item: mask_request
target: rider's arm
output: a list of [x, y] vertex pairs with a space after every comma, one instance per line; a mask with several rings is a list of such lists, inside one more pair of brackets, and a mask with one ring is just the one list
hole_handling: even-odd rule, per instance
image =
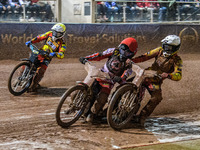
[[168, 78], [172, 80], [177, 81], [181, 80], [182, 76], [182, 61], [180, 57], [179, 56], [175, 56], [175, 61], [174, 72], [170, 73], [169, 74]]
[[114, 48], [110, 48], [104, 51], [99, 53], [95, 53], [91, 55], [84, 57], [88, 59], [86, 60], [93, 61], [99, 61], [105, 58], [107, 58], [112, 55], [114, 50], [116, 49]]
[[56, 53], [57, 58], [61, 58], [60, 59], [64, 58], [64, 54], [66, 50], [66, 44], [63, 42], [62, 42], [60, 47], [59, 48], [59, 52]]
[[53, 31], [48, 31], [50, 32], [47, 32], [43, 34], [41, 34], [31, 40], [32, 43], [37, 43], [43, 40], [46, 40], [52, 32]]
[[135, 63], [138, 63], [143, 62], [155, 57], [159, 54], [161, 49], [162, 49], [162, 47], [158, 47], [158, 48], [152, 50], [140, 56], [134, 58], [131, 60]]

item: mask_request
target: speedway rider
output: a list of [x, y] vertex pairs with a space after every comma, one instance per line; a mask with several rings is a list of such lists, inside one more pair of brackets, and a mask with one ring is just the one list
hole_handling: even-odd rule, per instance
[[56, 23], [51, 29], [51, 31], [49, 31], [34, 38], [30, 41], [26, 42], [26, 45], [29, 47], [31, 43], [37, 43], [44, 40], [44, 44], [40, 50], [43, 50], [49, 52], [49, 54], [50, 58], [45, 56], [39, 55], [38, 60], [40, 60], [40, 67], [37, 68], [37, 72], [36, 75], [33, 80], [33, 83], [30, 88], [29, 92], [31, 92], [36, 91], [37, 87], [39, 84], [39, 83], [43, 77], [46, 70], [53, 56], [61, 59], [64, 57], [64, 53], [66, 50], [66, 45], [64, 41], [64, 36], [66, 32], [66, 27], [65, 25], [61, 23]]
[[163, 82], [163, 80], [167, 78], [172, 80], [177, 81], [181, 80], [182, 76], [182, 61], [180, 57], [177, 54], [181, 44], [180, 38], [178, 36], [174, 35], [168, 35], [161, 41], [162, 43], [162, 47], [159, 47], [152, 50], [151, 51], [144, 54], [133, 59], [132, 60], [133, 62], [138, 63], [146, 61], [152, 58], [155, 58], [155, 60], [151, 67], [147, 68], [147, 70], [154, 70], [162, 77], [160, 78], [148, 78], [144, 81], [144, 85], [147, 89], [151, 96], [151, 98], [144, 108], [141, 111], [137, 121], [143, 128], [146, 118], [151, 115], [151, 114], [159, 103], [161, 102], [162, 98], [161, 86]]
[[93, 54], [85, 57], [81, 57], [80, 60], [84, 65], [86, 61], [99, 61], [103, 59], [108, 58], [107, 62], [105, 64], [102, 68], [101, 71], [106, 72], [108, 72], [112, 80], [112, 81], [98, 79], [98, 77], [94, 82], [92, 86], [93, 86], [93, 91], [95, 96], [91, 105], [91, 108], [87, 116], [86, 121], [89, 122], [93, 122], [97, 115], [103, 108], [106, 103], [111, 90], [116, 82], [121, 83], [125, 82], [126, 78], [132, 73], [132, 67], [130, 59], [131, 58], [136, 54], [138, 46], [137, 42], [134, 38], [130, 37], [125, 39], [124, 39], [117, 48], [110, 48], [102, 52]]

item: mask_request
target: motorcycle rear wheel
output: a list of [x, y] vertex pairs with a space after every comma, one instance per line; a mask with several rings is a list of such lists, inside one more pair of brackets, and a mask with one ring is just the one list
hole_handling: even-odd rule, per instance
[[110, 127], [114, 129], [115, 130], [120, 130], [126, 127], [134, 115], [138, 112], [140, 104], [139, 104], [137, 96], [137, 88], [133, 85], [129, 84], [125, 84], [117, 90], [111, 99], [110, 103], [108, 107], [107, 114], [107, 121]]
[[13, 70], [10, 75], [8, 81], [8, 88], [11, 94], [16, 95], [14, 96], [18, 96], [22, 94], [27, 91], [31, 84], [33, 76], [30, 74], [29, 74], [31, 67], [30, 63], [28, 62], [23, 62], [19, 64], [13, 69]]
[[85, 86], [81, 85], [75, 85], [67, 90], [63, 95], [61, 98], [59, 103], [57, 107], [56, 114], [56, 118], [57, 124], [64, 128], [66, 128], [72, 125], [73, 124], [80, 118], [84, 111], [89, 101], [87, 101], [87, 89]]

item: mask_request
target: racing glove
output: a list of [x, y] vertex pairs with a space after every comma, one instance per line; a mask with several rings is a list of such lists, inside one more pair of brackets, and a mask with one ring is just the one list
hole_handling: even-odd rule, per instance
[[30, 44], [33, 42], [30, 41], [28, 41], [25, 43], [27, 47], [30, 47]]
[[164, 74], [163, 72], [160, 76], [163, 78], [161, 79], [165, 79], [169, 77], [169, 74], [164, 72]]
[[118, 82], [118, 83], [122, 81], [122, 78], [119, 76], [115, 76], [113, 79], [114, 82]]
[[53, 52], [48, 55], [51, 57], [53, 57], [57, 55], [55, 54], [57, 53]]
[[87, 58], [81, 57], [80, 56], [79, 61], [83, 64], [85, 64], [87, 62]]

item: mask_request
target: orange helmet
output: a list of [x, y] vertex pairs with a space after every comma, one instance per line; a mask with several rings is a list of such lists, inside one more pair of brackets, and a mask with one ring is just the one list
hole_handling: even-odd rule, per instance
[[133, 57], [137, 52], [138, 45], [136, 40], [134, 38], [130, 37], [125, 39], [120, 43], [119, 47], [119, 51], [120, 55], [119, 54], [120, 58], [120, 61], [124, 61], [129, 58], [129, 59]]
[[130, 37], [125, 39], [120, 43], [119, 47], [119, 49], [122, 44], [126, 45], [126, 48], [129, 48], [127, 49], [134, 53], [134, 56], [137, 52], [138, 44], [135, 38]]

